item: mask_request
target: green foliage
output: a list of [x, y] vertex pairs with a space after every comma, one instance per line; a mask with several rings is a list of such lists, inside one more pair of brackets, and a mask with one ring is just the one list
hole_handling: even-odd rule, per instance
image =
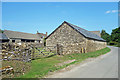
[[118, 43], [117, 47], [120, 47], [120, 43]]
[[101, 37], [107, 41], [108, 42], [111, 40], [110, 35], [108, 33], [107, 34], [105, 30], [102, 30], [101, 35]]
[[120, 43], [120, 27], [117, 28], [112, 30], [111, 36], [111, 40], [116, 42]]
[[0, 33], [3, 33], [4, 31], [0, 29]]
[[114, 41], [110, 41], [109, 44], [110, 45], [117, 45], [118, 43]]
[[105, 30], [102, 30], [101, 35], [101, 37], [107, 41], [109, 45], [112, 45], [120, 47], [120, 27], [117, 28], [112, 30], [112, 32], [110, 36], [108, 33], [107, 34]]

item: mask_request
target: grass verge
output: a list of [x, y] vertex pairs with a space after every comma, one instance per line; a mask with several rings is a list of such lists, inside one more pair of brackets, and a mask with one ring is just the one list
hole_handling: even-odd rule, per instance
[[[38, 60], [33, 60], [32, 63], [28, 63], [32, 66], [31, 67], [30, 71], [29, 71], [23, 75], [18, 78], [41, 78], [48, 74], [48, 72], [53, 72], [53, 71], [61, 69], [66, 67], [70, 65], [75, 63], [80, 62], [88, 58], [90, 58], [97, 57], [106, 53], [110, 51], [110, 50], [107, 46], [106, 48], [99, 50], [95, 52], [84, 53], [80, 54], [82, 53], [67, 54], [69, 55], [60, 56], [58, 55], [46, 58], [36, 59]], [[55, 66], [59, 63], [61, 63], [68, 60], [73, 60], [73, 59], [77, 60], [71, 63], [60, 66]]]

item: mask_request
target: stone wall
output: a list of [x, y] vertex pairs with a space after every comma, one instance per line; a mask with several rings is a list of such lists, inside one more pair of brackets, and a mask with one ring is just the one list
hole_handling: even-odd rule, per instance
[[72, 29], [74, 28], [69, 27], [65, 22], [61, 27], [56, 30], [51, 36], [48, 36], [50, 37], [46, 39], [46, 46], [57, 46], [59, 47], [56, 47], [60, 49], [57, 49], [59, 54], [63, 53], [61, 54], [77, 53], [81, 53], [81, 48], [86, 46], [86, 38], [85, 38], [77, 32], [74, 30]]
[[89, 39], [85, 38], [84, 36], [77, 32], [78, 31], [73, 30], [73, 28], [69, 27], [65, 22], [62, 26], [61, 24], [61, 27], [60, 27], [46, 39], [46, 46], [57, 46], [57, 53], [59, 54], [63, 54], [78, 53], [82, 53], [94, 51], [101, 49], [105, 47], [105, 43], [104, 42], [96, 41]]
[[87, 45], [86, 49], [87, 47], [87, 52], [91, 52], [102, 49], [106, 47], [106, 42], [99, 41], [90, 39], [87, 39]]
[[[66, 45], [63, 47], [63, 54], [78, 53], [85, 53], [86, 51], [85, 52], [86, 46], [86, 42], [82, 42], [80, 43], [75, 43], [74, 45], [74, 43]], [[82, 49], [83, 49], [83, 50], [82, 51]]]

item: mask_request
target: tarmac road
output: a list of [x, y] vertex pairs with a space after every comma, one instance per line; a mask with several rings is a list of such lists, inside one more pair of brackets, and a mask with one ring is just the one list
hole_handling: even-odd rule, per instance
[[81, 65], [79, 65], [75, 67], [68, 71], [62, 72], [57, 73], [49, 76], [51, 78], [118, 78], [118, 48], [120, 51], [120, 48], [108, 46], [111, 50], [110, 52], [95, 59], [91, 61], [85, 63]]

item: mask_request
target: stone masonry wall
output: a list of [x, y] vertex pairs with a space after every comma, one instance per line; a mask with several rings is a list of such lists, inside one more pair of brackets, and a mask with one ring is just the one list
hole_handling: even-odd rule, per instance
[[90, 39], [86, 38], [82, 35], [76, 31], [74, 30], [72, 29], [74, 28], [69, 27], [65, 22], [61, 27], [56, 30], [53, 34], [46, 39], [46, 46], [57, 46], [57, 50], [58, 54], [63, 54], [78, 53], [82, 53], [95, 51], [106, 47], [106, 43], [104, 42], [97, 41]]
[[46, 39], [46, 46], [58, 46], [59, 50], [58, 48], [58, 53], [62, 54], [77, 53], [81, 53], [81, 48], [86, 46], [86, 38], [85, 38], [77, 32], [70, 27], [65, 23], [63, 25], [50, 36], [48, 36], [50, 37]]
[[102, 49], [106, 47], [106, 42], [98, 41], [90, 39], [87, 39], [87, 52], [91, 52]]

